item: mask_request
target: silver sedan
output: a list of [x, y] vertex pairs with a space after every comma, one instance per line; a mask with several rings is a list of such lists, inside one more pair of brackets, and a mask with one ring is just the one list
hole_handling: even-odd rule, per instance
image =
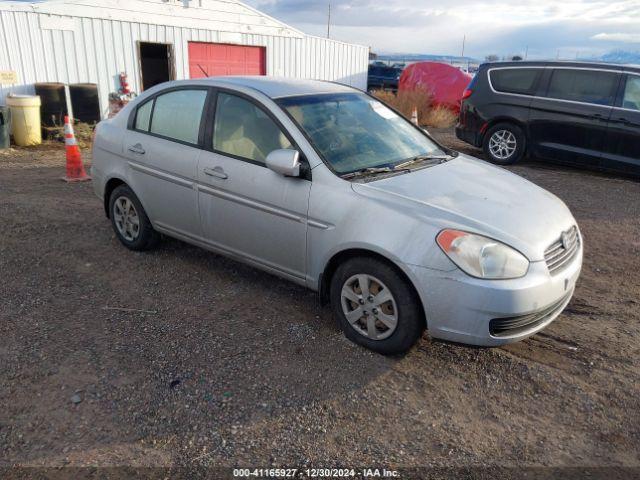
[[221, 78], [165, 83], [145, 92], [114, 118], [100, 123], [95, 136], [92, 171], [95, 189], [120, 241], [131, 250], [148, 250], [165, 234], [247, 263], [315, 290], [330, 304], [348, 339], [385, 355], [407, 351], [427, 328], [432, 337], [481, 346], [496, 346], [524, 339], [549, 325], [569, 303], [582, 266], [583, 242], [578, 226], [567, 207], [554, 195], [507, 171], [447, 149], [385, 105], [358, 90], [332, 83], [258, 77]]

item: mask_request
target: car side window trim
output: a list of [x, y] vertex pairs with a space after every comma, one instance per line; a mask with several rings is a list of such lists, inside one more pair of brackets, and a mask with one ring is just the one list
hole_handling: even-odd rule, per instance
[[622, 78], [625, 74], [640, 75], [633, 72], [626, 72], [623, 70], [617, 70], [600, 68], [596, 68], [561, 66], [512, 66], [510, 67], [495, 67], [487, 70], [487, 77], [489, 86], [493, 93], [500, 95], [504, 95], [515, 96], [534, 99], [582, 105], [594, 106], [609, 109], [623, 109], [614, 105], [604, 105], [593, 103], [547, 97], [546, 95], [549, 86], [550, 76], [538, 85], [538, 91], [536, 95], [528, 95], [524, 94], [503, 92], [495, 90], [491, 82], [490, 72], [493, 70], [504, 69], [537, 68], [551, 71], [554, 69], [581, 70], [604, 72], [614, 73], [619, 75], [618, 81], [621, 82]]
[[[204, 150], [223, 156], [231, 158], [265, 168], [269, 168], [264, 163], [244, 157], [221, 151], [215, 149], [214, 146], [215, 123], [217, 111], [218, 96], [221, 93], [232, 95], [247, 101], [265, 113], [275, 124], [285, 136], [294, 149], [300, 153], [300, 161], [308, 167], [304, 169], [309, 171], [308, 179], [311, 179], [309, 165], [303, 151], [299, 146], [290, 133], [270, 110], [256, 99], [242, 92], [222, 87], [214, 87], [214, 92], [211, 98], [211, 104], [208, 110], [207, 124], [205, 129], [204, 144]], [[306, 178], [304, 175], [300, 178]]]
[[[488, 82], [491, 89], [494, 93], [520, 96], [530, 98], [535, 96], [539, 92], [546, 67], [540, 66], [516, 66], [514, 67], [502, 67], [492, 68], [487, 71]], [[543, 70], [543, 73], [536, 78], [531, 89], [531, 93], [527, 93], [509, 92], [496, 89], [493, 83], [491, 74], [495, 71], [501, 71], [504, 70]]]
[[[205, 143], [204, 144], [208, 106], [212, 96], [213, 92], [212, 87], [195, 85], [191, 86], [187, 86], [172, 87], [158, 92], [151, 96], [144, 102], [137, 106], [130, 116], [128, 122], [127, 128], [132, 131], [191, 147], [200, 149], [204, 149]], [[183, 91], [185, 90], [192, 91], [194, 90], [207, 92], [201, 117], [198, 135], [198, 143], [192, 143], [169, 137], [151, 132], [156, 103], [156, 99], [160, 96], [176, 91]], [[148, 131], [137, 129], [135, 127], [137, 121], [138, 111], [141, 107], [149, 103], [153, 102], [150, 118]]]
[[510, 95], [531, 98], [536, 96], [535, 94], [538, 92], [543, 75], [540, 75], [536, 81], [532, 90], [535, 93], [529, 94], [517, 93], [500, 91], [496, 89], [492, 82], [491, 73], [495, 71], [507, 70], [535, 69], [544, 70], [548, 67], [542, 66], [510, 66], [508, 67], [497, 67], [491, 68], [487, 70], [487, 78], [489, 86], [493, 93], [504, 95]]

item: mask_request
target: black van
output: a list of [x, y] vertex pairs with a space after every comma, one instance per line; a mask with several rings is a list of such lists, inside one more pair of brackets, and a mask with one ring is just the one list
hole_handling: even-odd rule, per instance
[[483, 64], [463, 96], [459, 123], [456, 128], [458, 138], [482, 149], [493, 162], [504, 165], [515, 163], [527, 153], [536, 158], [579, 166], [603, 169], [627, 173], [640, 174], [640, 68], [616, 65], [570, 62], [510, 62]]

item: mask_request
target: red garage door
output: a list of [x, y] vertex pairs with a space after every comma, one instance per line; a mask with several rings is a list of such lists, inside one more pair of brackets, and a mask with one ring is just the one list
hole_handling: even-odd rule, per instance
[[190, 78], [194, 79], [210, 76], [235, 75], [266, 75], [266, 47], [259, 47], [224, 44], [193, 42], [189, 42], [189, 58]]

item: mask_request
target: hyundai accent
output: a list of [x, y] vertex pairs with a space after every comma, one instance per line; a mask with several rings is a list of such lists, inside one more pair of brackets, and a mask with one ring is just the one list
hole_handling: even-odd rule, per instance
[[238, 260], [310, 288], [328, 302], [348, 339], [385, 355], [405, 352], [427, 328], [431, 337], [480, 346], [498, 346], [527, 338], [552, 323], [570, 301], [581, 270], [583, 251], [582, 235], [570, 211], [557, 197], [506, 170], [450, 150], [384, 104], [358, 90], [334, 83], [260, 77], [224, 77], [166, 83], [145, 92], [113, 118], [99, 123], [95, 136], [92, 172], [96, 192], [120, 242], [129, 249], [139, 251], [152, 248], [164, 234]]

